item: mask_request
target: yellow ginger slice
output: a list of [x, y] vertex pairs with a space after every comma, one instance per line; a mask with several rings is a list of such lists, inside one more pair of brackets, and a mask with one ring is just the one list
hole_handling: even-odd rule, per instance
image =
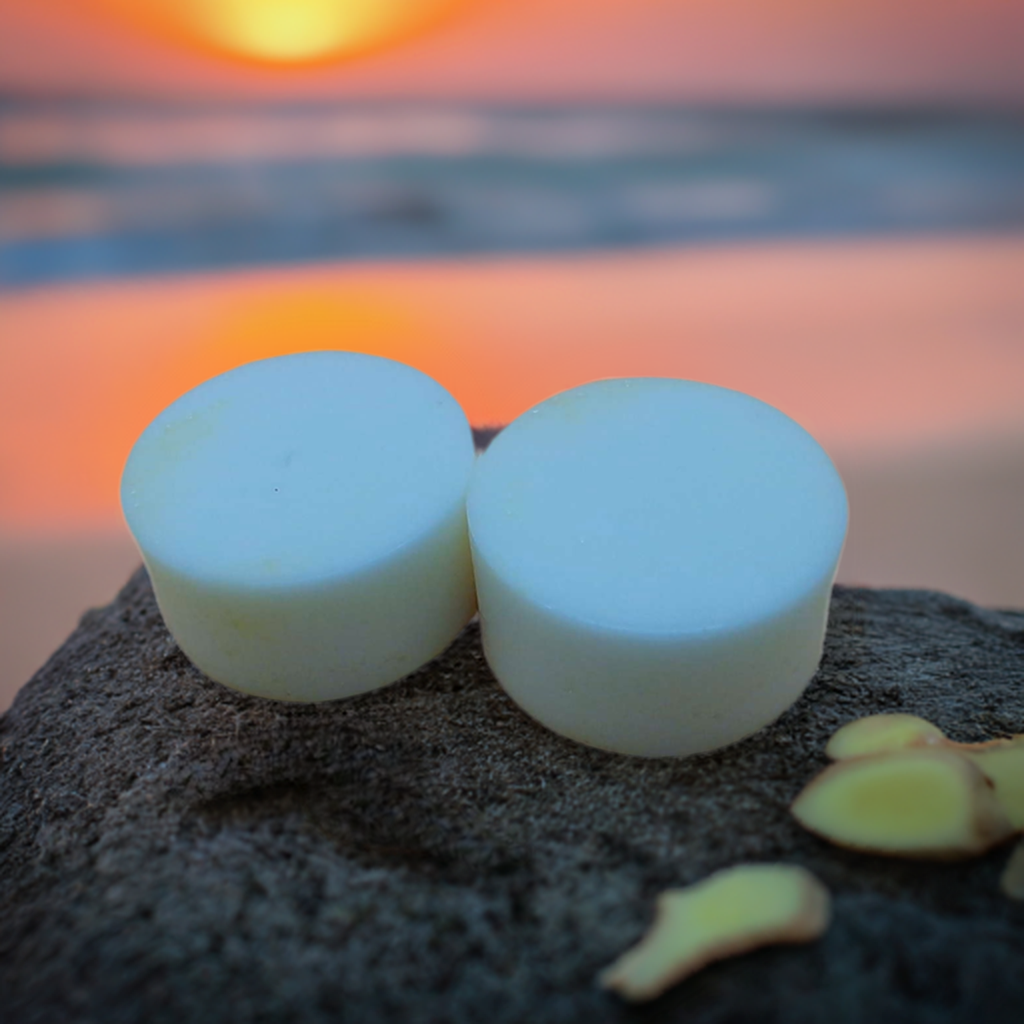
[[971, 744], [961, 743], [948, 739], [938, 727], [916, 716], [904, 714], [877, 714], [851, 722], [834, 733], [826, 748], [826, 753], [833, 761], [917, 747], [940, 747], [960, 753], [975, 763], [995, 786], [996, 795], [1015, 829], [1024, 831], [1024, 735]]
[[832, 735], [825, 749], [826, 755], [833, 760], [841, 760], [929, 744], [946, 742], [946, 737], [938, 727], [917, 716], [899, 713], [873, 715], [853, 721], [843, 726]]
[[996, 740], [981, 744], [953, 744], [949, 741], [952, 746], [978, 766], [994, 785], [996, 795], [1012, 825], [1017, 831], [1024, 831], [1024, 736], [1016, 736], [1009, 739]]
[[1009, 860], [1001, 877], [1000, 883], [1002, 890], [1009, 898], [1017, 900], [1024, 900], [1024, 839], [1016, 847]]
[[817, 776], [794, 801], [791, 811], [805, 828], [839, 845], [872, 853], [923, 858], [954, 859], [978, 855], [1012, 834], [1014, 830], [989, 781], [977, 766], [959, 753], [945, 748], [910, 749], [839, 761]]
[[810, 872], [800, 867], [778, 864], [743, 865], [717, 872], [701, 882], [685, 889], [665, 891], [658, 897], [655, 922], [643, 939], [600, 974], [598, 983], [633, 1001], [650, 1000], [711, 962], [743, 953], [767, 944], [807, 942], [823, 934], [830, 920], [830, 899], [827, 890]]

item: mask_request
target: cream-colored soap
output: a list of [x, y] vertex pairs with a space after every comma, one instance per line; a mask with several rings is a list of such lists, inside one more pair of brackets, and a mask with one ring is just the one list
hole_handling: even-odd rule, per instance
[[599, 748], [640, 756], [684, 756], [734, 743], [772, 721], [798, 698], [815, 672], [821, 656], [831, 589], [846, 534], [848, 505], [841, 480], [825, 452], [803, 428], [777, 410], [745, 394], [684, 380], [646, 378], [598, 381], [552, 397], [508, 425], [478, 462], [468, 497], [468, 516], [486, 658], [503, 687], [524, 710], [557, 733]]
[[441, 652], [475, 613], [475, 597], [465, 517], [465, 496], [475, 457], [470, 426], [455, 400], [433, 379], [399, 362], [350, 352], [318, 352], [285, 356], [249, 364], [207, 381], [178, 399], [147, 427], [130, 454], [121, 482], [122, 509], [147, 566], [165, 622], [187, 656], [210, 677], [230, 687], [264, 697], [295, 701], [319, 701], [349, 696], [396, 681]]

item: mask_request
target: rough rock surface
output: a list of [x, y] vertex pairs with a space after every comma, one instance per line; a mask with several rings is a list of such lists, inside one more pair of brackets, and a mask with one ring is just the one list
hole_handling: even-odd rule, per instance
[[[161, 622], [147, 577], [141, 569], [111, 606], [94, 611], [20, 694], [0, 725], [0, 1015], [4, 1022], [419, 1022], [780, 1022], [1000, 1022], [1020, 1024], [1024, 997], [1024, 905], [1002, 897], [997, 880], [1009, 848], [958, 865], [902, 862], [844, 852], [803, 832], [786, 812], [789, 801], [824, 762], [823, 745], [836, 726], [869, 712], [901, 710], [922, 714], [962, 741], [1024, 730], [1024, 612], [993, 612], [937, 593], [837, 588], [822, 668], [803, 698], [776, 724], [726, 751], [682, 761], [644, 761], [588, 750], [549, 733], [519, 712], [491, 678], [472, 625], [441, 659], [384, 692], [323, 706], [282, 705], [240, 695], [207, 680], [183, 657]], [[809, 866], [834, 893], [834, 922], [821, 942], [767, 949], [710, 967], [651, 1004], [633, 1007], [594, 987], [594, 975], [646, 929], [656, 893], [739, 861], [784, 860]]]

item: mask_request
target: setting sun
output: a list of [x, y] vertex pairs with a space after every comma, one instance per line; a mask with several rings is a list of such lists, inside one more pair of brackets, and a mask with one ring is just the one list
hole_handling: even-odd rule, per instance
[[286, 65], [315, 63], [348, 56], [381, 46], [424, 29], [464, 0], [142, 0], [101, 0], [107, 7], [149, 30], [236, 56], [261, 62]]

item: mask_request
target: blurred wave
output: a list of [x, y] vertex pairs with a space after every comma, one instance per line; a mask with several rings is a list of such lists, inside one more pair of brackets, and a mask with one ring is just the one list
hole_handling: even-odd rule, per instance
[[1006, 111], [909, 110], [755, 111], [628, 106], [527, 108], [397, 104], [241, 107], [0, 96], [0, 286], [11, 288], [67, 280], [326, 259], [512, 252], [548, 252], [781, 237], [1009, 230], [1024, 228], [1024, 133], [1019, 115]]

